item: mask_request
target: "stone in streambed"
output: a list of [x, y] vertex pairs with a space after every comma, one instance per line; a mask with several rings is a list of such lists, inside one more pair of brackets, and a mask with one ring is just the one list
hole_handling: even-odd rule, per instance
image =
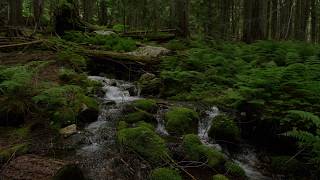
[[154, 74], [148, 73], [144, 73], [140, 78], [138, 82], [138, 86], [141, 92], [141, 95], [158, 95], [160, 92], [161, 83], [161, 79], [156, 77]]
[[64, 137], [68, 137], [72, 135], [77, 133], [77, 128], [76, 124], [71, 124], [73, 125], [70, 125], [59, 130], [59, 133]]

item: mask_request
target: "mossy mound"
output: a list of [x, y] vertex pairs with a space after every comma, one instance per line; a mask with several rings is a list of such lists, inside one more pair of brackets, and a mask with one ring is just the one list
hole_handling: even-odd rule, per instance
[[158, 95], [160, 92], [161, 83], [161, 79], [156, 77], [154, 74], [146, 73], [141, 76], [138, 82], [138, 85], [141, 91], [141, 95]]
[[298, 160], [289, 156], [275, 156], [271, 158], [271, 168], [275, 173], [282, 174], [299, 174], [305, 171], [304, 165]]
[[184, 136], [184, 137], [182, 145], [185, 153], [188, 159], [195, 161], [207, 162], [208, 166], [214, 168], [222, 166], [225, 161], [225, 157], [223, 153], [219, 152], [219, 151], [209, 147], [202, 144], [198, 136], [193, 134], [191, 134]]
[[196, 133], [198, 124], [199, 117], [198, 113], [193, 110], [188, 108], [179, 107], [175, 107], [165, 114], [166, 125], [166, 129], [169, 131], [167, 132], [178, 135], [182, 135], [190, 133]]
[[209, 131], [209, 137], [213, 138], [214, 139], [221, 140], [230, 141], [234, 142], [239, 140], [240, 138], [240, 131], [238, 127], [234, 121], [229, 117], [225, 115], [220, 115], [216, 117], [215, 117], [213, 121], [212, 120], [212, 125]]
[[18, 144], [6, 149], [1, 149], [0, 152], [0, 165], [8, 161], [13, 154], [16, 156], [22, 155], [27, 153], [29, 150], [29, 144], [24, 143], [22, 144]]
[[221, 174], [216, 174], [218, 175], [214, 175], [212, 178], [212, 180], [229, 180], [227, 177]]
[[144, 157], [151, 162], [159, 162], [167, 158], [168, 154], [168, 150], [165, 144], [165, 141], [152, 130], [150, 128], [143, 126], [138, 126], [140, 127], [130, 128], [126, 128], [119, 131], [118, 130], [117, 136], [118, 142], [122, 145], [138, 153], [142, 156]]
[[225, 163], [225, 168], [228, 174], [233, 177], [242, 179], [246, 179], [246, 174], [244, 170], [237, 164], [233, 162], [229, 161]]
[[136, 127], [145, 127], [150, 129], [154, 131], [155, 129], [153, 125], [149, 123], [147, 123], [143, 121], [138, 121], [140, 122], [136, 123]]
[[122, 119], [124, 121], [128, 123], [136, 123], [140, 121], [150, 122], [154, 122], [155, 120], [152, 114], [149, 113], [145, 111], [141, 110], [137, 110], [137, 111], [129, 113], [130, 114], [125, 115]]
[[150, 180], [182, 180], [182, 178], [177, 171], [172, 169], [166, 168], [157, 168], [152, 171], [150, 176]]
[[156, 101], [149, 99], [139, 99], [141, 100], [137, 100], [132, 103], [132, 105], [133, 107], [147, 112], [152, 113], [156, 112], [158, 107]]

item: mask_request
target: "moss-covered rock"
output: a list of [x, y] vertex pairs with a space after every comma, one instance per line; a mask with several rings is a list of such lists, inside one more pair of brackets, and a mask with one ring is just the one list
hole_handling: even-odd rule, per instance
[[68, 179], [85, 180], [83, 173], [79, 167], [75, 165], [67, 165], [62, 168], [54, 175], [53, 180], [66, 180]]
[[149, 99], [139, 99], [141, 100], [137, 100], [132, 103], [132, 105], [133, 107], [147, 112], [152, 113], [156, 112], [158, 107], [156, 101]]
[[182, 145], [185, 153], [188, 159], [195, 161], [207, 162], [209, 167], [215, 168], [218, 167], [222, 166], [225, 161], [225, 157], [224, 154], [215, 149], [209, 147], [202, 144], [198, 136], [193, 134], [191, 134], [184, 136], [184, 137]]
[[240, 131], [238, 127], [234, 121], [229, 117], [225, 115], [220, 115], [216, 117], [215, 117], [213, 121], [212, 120], [212, 125], [209, 131], [209, 137], [213, 138], [213, 139], [229, 141], [238, 141], [240, 137]]
[[138, 85], [141, 91], [141, 95], [158, 95], [160, 92], [161, 83], [161, 79], [156, 77], [154, 74], [146, 73], [141, 76], [138, 82]]
[[275, 156], [271, 158], [271, 168], [275, 173], [282, 174], [297, 174], [301, 173], [305, 171], [303, 164], [298, 160], [289, 156]]
[[233, 162], [229, 161], [225, 163], [225, 168], [227, 172], [230, 176], [242, 179], [246, 179], [246, 174], [244, 170], [237, 164]]
[[168, 132], [174, 134], [178, 135], [182, 135], [190, 133], [196, 133], [197, 131], [199, 117], [198, 113], [191, 109], [187, 108], [179, 107], [175, 107], [165, 114], [166, 128]]
[[137, 111], [130, 113], [126, 115], [122, 118], [123, 120], [124, 121], [128, 123], [136, 123], [140, 121], [150, 122], [154, 122], [155, 120], [152, 114], [149, 113], [142, 110], [137, 110]]
[[166, 168], [157, 168], [152, 171], [150, 176], [150, 180], [182, 180], [182, 178], [177, 171], [172, 169]]
[[168, 154], [168, 150], [163, 139], [152, 130], [150, 128], [143, 126], [138, 126], [140, 127], [121, 129], [123, 130], [118, 131], [117, 136], [118, 142], [122, 145], [130, 149], [144, 157], [151, 162], [155, 163], [167, 158]]
[[229, 180], [227, 177], [221, 174], [216, 174], [218, 175], [214, 175], [212, 178], [212, 180]]
[[145, 127], [150, 129], [154, 131], [155, 129], [153, 125], [149, 123], [147, 123], [143, 121], [138, 121], [140, 122], [136, 123], [136, 126], [139, 127]]

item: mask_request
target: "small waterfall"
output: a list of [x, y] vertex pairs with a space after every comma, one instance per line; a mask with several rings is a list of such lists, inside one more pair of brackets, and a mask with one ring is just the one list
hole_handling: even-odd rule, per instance
[[[260, 172], [259, 168], [259, 164], [261, 164], [254, 151], [254, 148], [247, 145], [244, 145], [240, 148], [242, 148], [242, 152], [243, 153], [234, 155], [236, 156], [233, 160], [239, 164], [244, 170], [246, 174], [250, 180], [270, 180], [271, 178], [265, 176]], [[203, 144], [207, 145], [208, 146], [220, 150], [218, 151], [223, 151], [222, 147], [218, 144], [214, 143], [209, 137], [208, 134], [215, 117], [219, 116], [219, 109], [216, 107], [211, 107], [209, 110], [205, 111], [206, 115], [206, 117], [200, 119], [199, 124], [198, 131], [198, 135]]]
[[159, 133], [161, 135], [168, 136], [169, 134], [166, 129], [165, 127], [165, 123], [164, 118], [165, 110], [164, 110], [160, 108], [155, 116], [155, 117], [157, 121], [157, 125], [156, 129], [157, 133]]
[[138, 91], [132, 83], [127, 82], [119, 80], [109, 79], [102, 77], [94, 76], [90, 76], [89, 79], [101, 82], [103, 85], [103, 89], [105, 93], [104, 97], [102, 99], [103, 103], [100, 109], [100, 114], [97, 121], [87, 125], [82, 133], [86, 140], [76, 152], [76, 155], [80, 162], [79, 162], [85, 171], [89, 179], [106, 179], [107, 177], [110, 179], [118, 179], [119, 177], [112, 178], [114, 168], [112, 162], [117, 156], [115, 148], [116, 146], [115, 140], [116, 138], [116, 132], [117, 120], [122, 114], [123, 107], [128, 103], [135, 100], [139, 99], [139, 96], [134, 96]]
[[208, 146], [212, 147], [221, 151], [222, 149], [220, 145], [218, 144], [213, 143], [210, 139], [208, 135], [210, 129], [213, 121], [215, 117], [219, 115], [219, 110], [218, 108], [214, 106], [215, 107], [210, 107], [212, 108], [206, 111], [205, 110], [206, 116], [205, 118], [201, 118], [199, 122], [198, 129], [198, 135], [202, 143]]

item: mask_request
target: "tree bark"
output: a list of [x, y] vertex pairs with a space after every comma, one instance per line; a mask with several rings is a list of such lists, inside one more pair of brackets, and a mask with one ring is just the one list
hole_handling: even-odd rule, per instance
[[175, 9], [177, 25], [177, 35], [178, 37], [187, 38], [189, 37], [189, 0], [175, 0], [176, 4], [175, 5]]
[[33, 0], [33, 12], [34, 20], [36, 25], [40, 26], [40, 24], [41, 16], [43, 15], [44, 5], [44, 0]]
[[107, 0], [100, 0], [99, 15], [99, 21], [100, 25], [107, 25], [108, 23], [108, 7]]
[[17, 26], [21, 25], [22, 19], [22, 0], [8, 0], [9, 8], [9, 25], [16, 26]]

